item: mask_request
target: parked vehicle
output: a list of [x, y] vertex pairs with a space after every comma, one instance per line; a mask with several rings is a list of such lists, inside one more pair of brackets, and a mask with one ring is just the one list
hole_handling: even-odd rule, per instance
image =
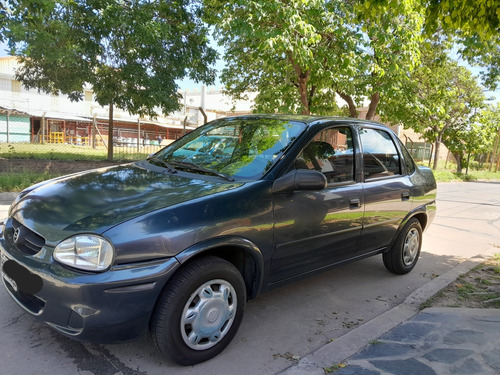
[[[61, 333], [76, 339], [105, 343], [135, 338], [150, 330], [159, 350], [172, 360], [183, 365], [195, 364], [216, 356], [229, 344], [239, 327], [247, 301], [270, 289], [348, 262], [380, 254], [387, 269], [396, 274], [406, 274], [415, 267], [420, 253], [423, 232], [434, 218], [436, 185], [432, 172], [426, 167], [417, 167], [406, 149], [393, 132], [381, 124], [349, 118], [266, 115], [249, 115], [215, 120], [193, 131], [143, 161], [78, 173], [37, 184], [23, 191], [13, 203], [0, 229], [0, 242], [3, 283], [10, 296], [25, 310]], [[202, 157], [188, 148], [204, 149], [211, 150]], [[218, 153], [213, 146], [227, 143]]]

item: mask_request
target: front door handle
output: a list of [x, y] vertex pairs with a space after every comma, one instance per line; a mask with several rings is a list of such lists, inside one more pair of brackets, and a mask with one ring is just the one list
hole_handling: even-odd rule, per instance
[[408, 201], [410, 199], [410, 195], [409, 191], [404, 191], [401, 193], [401, 197], [402, 201]]
[[361, 204], [360, 203], [360, 199], [356, 198], [352, 199], [351, 198], [349, 202], [350, 204], [350, 208], [352, 209], [359, 208]]

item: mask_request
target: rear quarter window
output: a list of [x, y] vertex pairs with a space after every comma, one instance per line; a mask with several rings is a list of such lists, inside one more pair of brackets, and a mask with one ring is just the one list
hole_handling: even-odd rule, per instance
[[407, 172], [405, 173], [409, 175], [414, 173], [416, 169], [416, 167], [413, 159], [411, 155], [401, 141], [401, 140], [398, 139], [403, 158], [404, 158], [403, 163]]

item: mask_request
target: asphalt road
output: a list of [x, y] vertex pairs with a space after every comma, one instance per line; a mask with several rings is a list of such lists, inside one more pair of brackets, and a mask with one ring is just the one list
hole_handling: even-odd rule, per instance
[[[234, 340], [224, 352], [214, 359], [193, 367], [181, 367], [165, 361], [147, 337], [134, 342], [117, 345], [95, 345], [83, 344], [59, 335], [21, 310], [8, 296], [4, 288], [0, 286], [0, 371], [1, 375], [28, 374], [100, 374], [180, 374], [276, 374], [292, 365], [295, 361], [399, 304], [411, 293], [433, 279], [446, 272], [464, 260], [492, 250], [493, 245], [500, 246], [500, 183], [448, 183], [438, 185], [438, 213], [431, 227], [425, 232], [422, 253], [416, 268], [409, 275], [397, 276], [386, 271], [379, 256], [348, 265], [262, 295], [248, 303], [242, 325]], [[0, 215], [4, 215], [6, 207], [0, 205]]]

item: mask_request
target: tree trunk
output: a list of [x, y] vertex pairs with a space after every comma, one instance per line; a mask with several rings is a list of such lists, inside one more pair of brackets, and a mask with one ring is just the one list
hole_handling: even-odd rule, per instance
[[296, 73], [298, 82], [300, 98], [302, 106], [301, 114], [306, 115], [310, 115], [310, 102], [307, 89], [308, 80], [310, 75], [309, 71], [304, 72], [300, 66], [296, 63], [293, 57], [290, 54], [288, 57]]
[[299, 84], [300, 97], [302, 106], [302, 110], [301, 114], [306, 115], [310, 115], [310, 111], [308, 95], [307, 87], [308, 79], [308, 74], [301, 73], [298, 78]]
[[495, 173], [498, 172], [498, 171], [500, 167], [500, 149], [499, 152], [497, 154], [497, 158], [495, 170]]
[[109, 109], [108, 130], [108, 156], [107, 160], [109, 161], [113, 161], [113, 131], [114, 127], [113, 120], [113, 113], [114, 105], [112, 101], [111, 101], [109, 105]]
[[468, 173], [469, 169], [470, 159], [471, 153], [469, 152], [467, 157], [466, 168], [466, 176]]
[[[497, 156], [497, 160], [500, 160], [500, 152], [498, 156], [497, 155], [497, 150], [500, 138], [500, 128], [496, 137], [494, 147], [492, 151], [491, 160], [489, 168], [489, 171], [492, 171], [492, 166], [495, 161], [495, 156]], [[498, 165], [496, 169], [497, 171], [498, 169]]]
[[309, 112], [311, 107], [312, 104], [312, 100], [315, 94], [316, 90], [316, 86], [312, 86], [309, 93], [308, 98], [308, 104]]
[[349, 112], [350, 113], [349, 116], [355, 118], [359, 117], [358, 116], [358, 113], [356, 107], [356, 106], [351, 96], [341, 92], [337, 91], [337, 94], [348, 104]]
[[380, 100], [380, 93], [378, 92], [374, 92], [376, 93], [372, 94], [370, 103], [366, 117], [367, 120], [372, 120], [374, 117], [375, 116], [377, 107]]
[[453, 156], [454, 156], [457, 163], [457, 173], [460, 174], [462, 173], [462, 162], [463, 156], [461, 152], [453, 152]]
[[439, 154], [442, 137], [442, 136], [443, 135], [439, 134], [436, 140], [434, 150], [434, 160], [432, 169], [435, 170], [437, 169], [437, 165], [439, 158]]

